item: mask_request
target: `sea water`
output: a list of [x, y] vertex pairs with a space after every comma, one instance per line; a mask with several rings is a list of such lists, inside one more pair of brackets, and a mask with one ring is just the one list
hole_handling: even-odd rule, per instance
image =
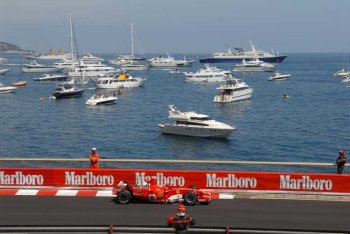
[[[1, 55], [9, 60], [7, 67], [12, 70], [6, 75], [0, 77], [0, 82], [7, 84], [20, 80], [27, 81], [27, 87], [19, 87], [14, 94], [0, 94], [0, 157], [44, 157], [85, 158], [92, 147], [96, 147], [102, 158], [182, 159], [201, 160], [239, 160], [272, 161], [334, 162], [340, 147], [350, 152], [350, 88], [337, 77], [333, 76], [334, 72], [344, 67], [344, 54], [303, 54], [289, 54], [285, 61], [277, 65], [277, 70], [292, 75], [287, 81], [266, 81], [272, 73], [234, 74], [238, 78], [242, 79], [255, 90], [251, 99], [234, 103], [218, 104], [213, 103], [213, 99], [217, 92], [218, 83], [193, 83], [185, 82], [183, 74], [171, 74], [166, 70], [154, 70], [131, 73], [133, 76], [147, 79], [143, 87], [122, 91], [115, 105], [90, 107], [85, 105], [86, 100], [93, 95], [95, 91], [92, 84], [88, 84], [88, 88], [82, 97], [62, 100], [50, 100], [50, 96], [58, 82], [37, 82], [32, 79], [43, 74], [20, 73], [21, 64], [31, 62], [16, 55]], [[168, 104], [175, 105], [180, 111], [194, 111], [208, 115], [216, 120], [237, 127], [237, 131], [225, 139], [212, 139], [167, 135], [162, 135], [157, 125], [171, 121], [168, 117]], [[195, 71], [205, 66], [196, 61], [191, 68], [178, 68], [182, 71]], [[219, 68], [232, 69], [234, 64], [213, 64]], [[197, 59], [197, 55], [186, 55], [187, 58]], [[113, 55], [100, 55], [106, 59]], [[282, 98], [283, 94], [288, 94], [289, 98]]]

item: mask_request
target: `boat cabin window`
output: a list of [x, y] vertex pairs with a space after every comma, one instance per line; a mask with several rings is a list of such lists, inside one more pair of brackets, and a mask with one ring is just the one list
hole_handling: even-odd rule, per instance
[[201, 120], [199, 121], [213, 120], [209, 117], [190, 117], [191, 120]]
[[201, 126], [209, 126], [206, 124], [193, 122], [183, 121], [176, 121], [176, 124], [192, 125]]

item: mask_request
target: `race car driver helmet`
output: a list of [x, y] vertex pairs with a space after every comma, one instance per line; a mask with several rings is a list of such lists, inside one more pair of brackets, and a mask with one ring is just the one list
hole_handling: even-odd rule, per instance
[[177, 209], [177, 215], [182, 216], [186, 215], [185, 214], [186, 208], [183, 204], [180, 204]]

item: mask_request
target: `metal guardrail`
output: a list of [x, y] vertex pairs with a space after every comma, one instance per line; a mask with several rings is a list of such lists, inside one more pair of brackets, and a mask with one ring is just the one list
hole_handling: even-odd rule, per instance
[[[157, 233], [174, 233], [174, 230], [171, 228], [161, 227], [121, 226], [116, 226], [110, 225], [108, 226], [0, 226], [0, 233], [32, 233], [30, 234], [39, 233], [96, 233], [106, 233], [110, 234], [115, 233], [146, 233], [150, 234]], [[341, 231], [319, 230], [302, 230], [262, 229], [258, 229], [223, 227], [192, 227], [188, 230], [188, 234], [203, 233], [208, 233], [217, 234], [221, 233], [250, 234], [322, 234], [350, 234], [350, 231]]]
[[[334, 174], [336, 171], [336, 163], [300, 162], [278, 162], [256, 161], [243, 161], [221, 160], [172, 160], [150, 159], [99, 159], [100, 168], [129, 168], [154, 169], [203, 170], [225, 170], [246, 171], [287, 172], [299, 172], [322, 173], [330, 173]], [[62, 167], [69, 168], [88, 168], [90, 164], [88, 158], [0, 158], [0, 167], [11, 168], [19, 167], [38, 168], [58, 168]], [[345, 165], [343, 173], [349, 172], [349, 165]]]

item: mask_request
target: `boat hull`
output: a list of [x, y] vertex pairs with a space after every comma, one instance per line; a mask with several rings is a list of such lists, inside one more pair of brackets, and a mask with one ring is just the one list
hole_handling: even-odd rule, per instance
[[127, 88], [133, 88], [142, 87], [144, 83], [145, 79], [137, 78], [136, 78], [132, 80], [127, 80], [127, 79], [117, 82], [115, 82], [107, 84], [95, 84], [96, 88], [99, 89], [110, 89]]
[[[206, 57], [208, 58], [203, 58], [199, 59], [200, 63], [233, 63], [242, 62], [243, 59], [247, 61], [254, 60], [257, 58], [253, 57]], [[271, 57], [258, 57], [259, 60], [269, 63], [280, 63], [288, 56], [275, 56]]]
[[0, 90], [0, 94], [5, 93], [9, 93], [16, 92], [14, 91], [18, 88], [14, 87], [1, 87]]
[[35, 78], [32, 80], [37, 81], [63, 81], [67, 80], [68, 76], [54, 76], [50, 77], [45, 77]]
[[9, 69], [0, 69], [0, 75], [4, 75], [10, 71]]
[[55, 92], [51, 94], [57, 99], [72, 98], [74, 98], [82, 96], [82, 95], [84, 91], [83, 89], [77, 89], [79, 90], [64, 92]]
[[240, 101], [248, 99], [250, 99], [252, 95], [253, 91], [253, 89], [249, 89], [247, 90], [235, 92], [233, 94], [229, 95], [216, 95], [214, 98], [214, 103], [228, 103], [233, 102]]
[[233, 69], [234, 72], [274, 72], [275, 70], [275, 68], [273, 67], [238, 67]]
[[111, 105], [115, 103], [116, 98], [104, 98], [106, 99], [95, 101], [97, 100], [88, 100], [86, 103], [86, 105], [96, 106], [97, 105]]
[[191, 61], [187, 61], [185, 62], [166, 63], [152, 62], [148, 62], [148, 65], [151, 67], [191, 67], [193, 62]]
[[202, 77], [185, 77], [185, 81], [188, 82], [209, 82], [207, 83], [214, 82], [225, 82], [227, 78], [227, 76], [223, 76], [221, 77], [210, 77], [206, 78]]
[[218, 129], [210, 128], [198, 127], [194, 127], [186, 125], [168, 124], [161, 124], [157, 126], [159, 126], [162, 133], [163, 134], [179, 135], [186, 136], [196, 137], [213, 138], [224, 138], [229, 136], [235, 130], [237, 130], [235, 128], [229, 129]]

